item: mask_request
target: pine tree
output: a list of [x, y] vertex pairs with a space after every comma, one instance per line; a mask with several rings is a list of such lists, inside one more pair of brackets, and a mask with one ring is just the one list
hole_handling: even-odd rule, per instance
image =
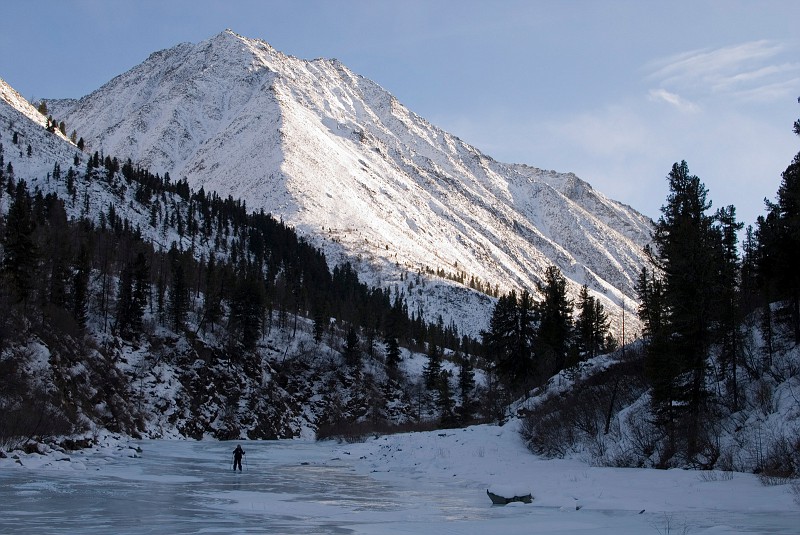
[[248, 352], [254, 350], [261, 335], [261, 329], [264, 312], [265, 300], [263, 284], [258, 274], [251, 269], [240, 273], [237, 277], [235, 288], [230, 303], [230, 312], [229, 331], [238, 349]]
[[441, 355], [439, 349], [435, 344], [431, 344], [428, 354], [428, 360], [424, 367], [422, 372], [426, 390], [436, 390], [442, 369], [441, 362]]
[[449, 377], [449, 373], [445, 370], [440, 370], [439, 376], [436, 381], [437, 389], [437, 395], [436, 402], [440, 417], [440, 422], [446, 426], [454, 425], [454, 403], [450, 386]]
[[720, 346], [719, 358], [722, 375], [730, 379], [732, 408], [737, 411], [739, 406], [737, 381], [738, 355], [740, 343], [740, 325], [743, 318], [741, 311], [739, 286], [741, 271], [738, 242], [738, 234], [744, 224], [737, 222], [735, 207], [731, 205], [718, 210], [715, 216], [722, 241], [718, 262], [719, 272], [718, 291], [714, 307], [719, 310], [719, 321], [714, 335]]
[[391, 372], [396, 372], [398, 368], [401, 358], [400, 350], [398, 341], [396, 337], [390, 335], [385, 338], [384, 342], [386, 353], [386, 363], [387, 369]]
[[643, 335], [645, 339], [650, 340], [666, 331], [665, 320], [666, 312], [664, 302], [664, 295], [663, 280], [656, 276], [656, 269], [648, 270], [647, 267], [643, 267], [638, 279], [635, 287], [639, 300], [638, 314], [643, 324]]
[[359, 339], [354, 327], [350, 325], [345, 342], [345, 346], [343, 354], [345, 362], [352, 368], [357, 369], [361, 367], [361, 353], [359, 347]]
[[472, 421], [475, 403], [473, 397], [473, 392], [475, 388], [475, 371], [469, 354], [456, 355], [456, 361], [459, 365], [459, 378], [458, 385], [461, 402], [458, 412], [462, 423], [466, 423]]
[[535, 354], [534, 347], [537, 329], [537, 321], [539, 326], [541, 320], [532, 296], [527, 290], [523, 290], [520, 296], [518, 308], [516, 342], [517, 346], [515, 358], [514, 373], [516, 377], [516, 383], [526, 390], [535, 378], [535, 364], [534, 360]]
[[117, 308], [115, 328], [123, 338], [129, 338], [133, 333], [131, 327], [134, 320], [133, 307], [133, 281], [132, 270], [130, 266], [125, 266], [120, 273], [118, 286], [117, 301]]
[[171, 275], [171, 284], [169, 290], [169, 316], [172, 328], [179, 332], [183, 329], [188, 310], [189, 298], [187, 278], [185, 270], [179, 254], [174, 244], [169, 252]]
[[599, 299], [594, 299], [594, 312], [593, 316], [594, 322], [592, 332], [592, 339], [593, 349], [591, 353], [593, 357], [605, 351], [613, 350], [616, 346], [616, 342], [611, 335], [609, 331], [610, 327], [610, 323], [608, 315]]
[[533, 342], [535, 327], [534, 307], [530, 294], [524, 290], [520, 299], [514, 290], [498, 299], [490, 320], [490, 330], [482, 334], [487, 353], [501, 381], [512, 390], [524, 389], [533, 378], [534, 373], [533, 352]]
[[213, 327], [220, 319], [222, 315], [222, 291], [219, 270], [214, 254], [212, 254], [206, 267], [205, 288], [205, 304], [203, 316], [203, 324], [210, 323], [213, 331]]
[[133, 290], [133, 310], [136, 317], [133, 323], [133, 327], [139, 331], [142, 327], [142, 318], [147, 305], [150, 287], [150, 266], [147, 256], [144, 252], [138, 252], [133, 265], [133, 279], [134, 283]]
[[601, 302], [589, 294], [588, 285], [583, 285], [578, 297], [577, 308], [577, 317], [575, 321], [575, 341], [578, 357], [582, 359], [590, 359], [600, 354], [607, 349], [610, 325], [607, 314]]
[[535, 336], [536, 354], [540, 372], [539, 380], [545, 380], [564, 368], [573, 326], [572, 317], [572, 303], [568, 298], [566, 288], [566, 280], [556, 266], [549, 266], [546, 270], [544, 283], [538, 288], [545, 298], [535, 306], [539, 323]]
[[51, 265], [49, 291], [48, 299], [50, 303], [62, 308], [66, 308], [68, 300], [67, 291], [68, 279], [69, 273], [64, 256], [56, 253], [51, 258]]
[[748, 225], [745, 230], [745, 236], [742, 245], [742, 259], [740, 273], [740, 303], [742, 315], [746, 315], [755, 310], [759, 303], [758, 260], [758, 242], [756, 236], [756, 231], [752, 225]]
[[313, 335], [314, 341], [318, 344], [321, 342], [325, 331], [325, 315], [320, 307], [314, 312], [313, 323]]
[[[787, 309], [788, 315], [796, 343], [800, 343], [800, 272], [797, 268], [800, 263], [800, 151], [782, 174], [782, 178], [777, 195], [777, 203], [767, 202], [768, 213], [766, 218], [760, 217], [758, 223], [758, 235], [760, 250], [758, 267], [765, 292], [771, 298], [787, 299], [788, 303]], [[800, 136], [799, 119], [794, 126], [795, 133]]]
[[117, 317], [116, 326], [123, 337], [137, 336], [142, 330], [142, 319], [147, 302], [149, 282], [149, 266], [144, 252], [139, 252], [134, 261], [125, 265], [119, 276], [119, 287], [117, 301]]
[[[672, 437], [679, 437], [686, 440], [685, 458], [693, 459], [700, 449], [701, 424], [708, 394], [705, 386], [706, 362], [714, 337], [714, 326], [720, 315], [717, 298], [721, 291], [720, 261], [723, 249], [721, 232], [715, 225], [715, 218], [706, 213], [712, 204], [707, 200], [707, 190], [697, 177], [689, 173], [688, 165], [684, 162], [674, 164], [668, 176], [670, 194], [657, 224], [654, 237], [655, 249], [652, 259], [663, 280], [663, 289], [659, 298], [664, 298], [660, 330], [651, 334], [657, 344], [651, 343], [647, 354], [646, 367], [654, 387], [652, 399], [654, 410], [661, 424]], [[644, 287], [645, 293], [655, 287], [644, 282]], [[675, 429], [677, 423], [682, 423], [680, 431]], [[651, 320], [649, 328], [655, 327]]]
[[497, 364], [499, 369], [506, 368], [506, 361], [510, 360], [517, 345], [516, 338], [518, 331], [518, 303], [516, 293], [513, 291], [500, 297], [495, 305], [490, 321], [489, 331], [483, 333], [483, 342], [488, 354]]
[[588, 286], [584, 284], [578, 296], [577, 309], [578, 314], [575, 323], [576, 342], [578, 346], [580, 353], [588, 357], [591, 349], [592, 337], [592, 327], [594, 323], [594, 298], [589, 293]]
[[37, 265], [37, 248], [33, 237], [35, 226], [30, 197], [28, 193], [26, 183], [22, 180], [16, 187], [14, 200], [9, 208], [6, 221], [3, 249], [2, 269], [18, 302], [26, 301], [33, 289]]

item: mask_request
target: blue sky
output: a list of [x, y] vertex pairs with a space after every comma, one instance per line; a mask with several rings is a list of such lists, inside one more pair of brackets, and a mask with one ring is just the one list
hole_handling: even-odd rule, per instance
[[30, 99], [82, 96], [145, 59], [150, 53], [183, 42], [199, 42], [228, 28], [248, 37], [263, 39], [282, 52], [303, 58], [336, 57], [353, 70], [381, 84], [409, 108], [499, 160], [576, 173], [599, 190], [656, 218], [667, 194], [665, 177], [673, 163], [684, 159], [706, 185], [715, 207], [735, 204], [741, 222], [752, 223], [764, 210], [763, 197], [774, 198], [784, 169], [798, 150], [798, 139], [791, 132], [792, 122], [800, 116], [800, 32], [800, 2], [793, 0], [738, 1], [578, 0], [547, 1], [395, 0], [308, 1], [204, 0], [32, 0], [3, 2], [0, 23], [0, 76]]

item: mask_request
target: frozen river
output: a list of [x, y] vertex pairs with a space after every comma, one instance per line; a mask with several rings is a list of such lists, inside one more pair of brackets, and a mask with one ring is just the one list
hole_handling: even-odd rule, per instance
[[2, 476], [0, 529], [4, 533], [265, 533], [349, 533], [347, 516], [356, 517], [360, 511], [380, 511], [397, 507], [398, 494], [386, 486], [365, 476], [356, 475], [348, 464], [330, 459], [331, 448], [303, 442], [241, 442], [246, 452], [244, 472], [231, 471], [231, 443], [171, 441], [146, 441], [141, 444], [141, 458], [111, 457], [98, 466], [87, 460], [87, 471], [17, 471]]
[[[22, 534], [63, 533], [103, 534], [116, 533], [238, 533], [339, 534], [370, 530], [368, 524], [379, 530], [381, 524], [401, 522], [411, 526], [425, 517], [420, 501], [432, 498], [412, 489], [404, 489], [355, 472], [351, 464], [331, 456], [333, 445], [294, 441], [272, 442], [241, 442], [246, 452], [243, 472], [232, 472], [231, 465], [233, 443], [170, 441], [144, 441], [140, 458], [108, 457], [85, 462], [87, 470], [16, 470], [2, 474], [0, 532]], [[468, 503], [456, 498], [446, 498], [439, 508], [443, 517], [486, 517], [490, 510], [484, 495], [479, 503]]]
[[[430, 434], [428, 446], [419, 437], [411, 444], [374, 446], [368, 453], [362, 444], [349, 448], [333, 444], [296, 441], [240, 442], [247, 453], [243, 473], [231, 471], [231, 454], [236, 442], [146, 441], [138, 443], [142, 450], [139, 458], [99, 453], [72, 461], [52, 461], [77, 465], [79, 469], [16, 469], [0, 468], [0, 533], [29, 534], [58, 533], [106, 534], [245, 533], [313, 534], [488, 533], [630, 534], [663, 533], [766, 533], [799, 534], [800, 514], [796, 507], [781, 514], [763, 510], [733, 511], [701, 504], [640, 513], [625, 504], [635, 492], [635, 478], [629, 491], [612, 486], [600, 492], [595, 504], [580, 508], [547, 501], [561, 495], [556, 491], [536, 497], [533, 505], [491, 506], [482, 483], [450, 473], [455, 467], [466, 473], [472, 460], [448, 447], [431, 442], [437, 437]], [[587, 475], [568, 475], [563, 479], [588, 496], [596, 494]], [[401, 449], [433, 450], [432, 462], [413, 461], [414, 455]], [[666, 472], [648, 471], [652, 474], [664, 474], [663, 485], [676, 485]], [[603, 493], [620, 494], [616, 501], [601, 502]], [[540, 478], [549, 477], [555, 486], [558, 471], [548, 476], [539, 468]], [[485, 448], [478, 459], [487, 459]], [[386, 461], [376, 458], [382, 450]], [[392, 460], [395, 452], [403, 462]]]

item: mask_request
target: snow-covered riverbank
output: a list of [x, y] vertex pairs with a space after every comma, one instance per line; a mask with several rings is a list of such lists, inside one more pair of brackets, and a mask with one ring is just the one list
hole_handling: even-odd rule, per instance
[[[231, 472], [233, 442], [149, 441], [128, 443], [108, 437], [100, 447], [78, 453], [16, 454], [0, 460], [0, 533], [345, 533], [382, 534], [409, 533], [613, 533], [617, 534], [668, 533], [716, 534], [796, 533], [800, 512], [789, 485], [763, 486], [756, 476], [737, 473], [642, 470], [592, 467], [575, 460], [540, 460], [525, 449], [513, 424], [379, 437], [355, 444], [318, 443], [301, 441], [241, 442], [247, 453], [243, 473]], [[493, 507], [485, 491], [490, 488], [499, 493], [532, 492], [533, 503]]]

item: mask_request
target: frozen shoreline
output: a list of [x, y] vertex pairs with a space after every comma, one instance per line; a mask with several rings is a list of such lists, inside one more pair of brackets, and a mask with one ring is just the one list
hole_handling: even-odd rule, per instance
[[[300, 441], [241, 441], [246, 453], [244, 473], [232, 473], [229, 457], [237, 442], [170, 440], [128, 441], [108, 435], [96, 448], [67, 454], [21, 455], [0, 460], [0, 499], [4, 504], [0, 532], [39, 533], [81, 532], [86, 533], [248, 533], [440, 533], [455, 529], [460, 533], [604, 533], [629, 534], [679, 532], [697, 534], [796, 533], [800, 512], [789, 485], [763, 486], [753, 474], [593, 467], [577, 460], [543, 460], [527, 452], [513, 424], [387, 436], [352, 444]], [[489, 488], [529, 489], [534, 503], [492, 507], [485, 490]]]

